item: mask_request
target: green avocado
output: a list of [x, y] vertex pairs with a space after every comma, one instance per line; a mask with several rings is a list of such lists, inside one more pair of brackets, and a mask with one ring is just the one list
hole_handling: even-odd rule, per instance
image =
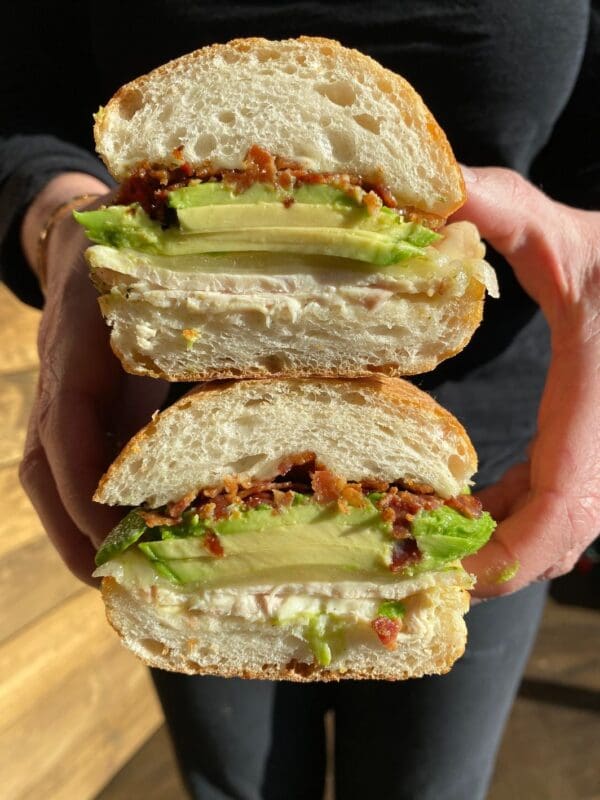
[[261, 580], [269, 581], [344, 580], [357, 574], [374, 576], [389, 571], [393, 543], [378, 511], [370, 503], [365, 509], [351, 509], [348, 514], [340, 514], [335, 503], [324, 507], [310, 502], [276, 513], [270, 507], [250, 511], [238, 518], [215, 523], [214, 529], [220, 536], [223, 557], [216, 557], [207, 550], [203, 536], [172, 537], [164, 540], [140, 543], [137, 547], [153, 562], [160, 562], [181, 583], [193, 582], [209, 586]]
[[170, 191], [168, 201], [170, 207], [180, 209], [211, 205], [246, 205], [252, 203], [283, 203], [292, 199], [296, 203], [307, 203], [317, 205], [333, 205], [344, 207], [362, 208], [363, 207], [344, 191], [325, 184], [305, 184], [291, 190], [276, 189], [272, 184], [256, 183], [244, 191], [236, 192], [234, 188], [221, 182], [205, 182]]
[[391, 600], [382, 602], [379, 607], [377, 612], [377, 616], [383, 616], [392, 620], [401, 619], [405, 616], [406, 612], [404, 604], [399, 601]]
[[462, 515], [448, 506], [443, 506], [431, 511], [420, 511], [411, 523], [411, 530], [423, 557], [418, 565], [419, 572], [435, 568], [454, 559], [460, 559], [476, 552], [486, 544], [495, 528], [496, 524], [488, 512], [483, 512], [479, 518], [471, 519]]
[[[207, 586], [263, 581], [274, 582], [335, 581], [357, 579], [395, 580], [433, 570], [441, 569], [481, 548], [488, 540], [495, 526], [489, 514], [484, 512], [478, 519], [469, 519], [448, 506], [419, 512], [411, 523], [412, 531], [422, 555], [420, 560], [395, 573], [389, 569], [394, 545], [389, 523], [384, 522], [376, 505], [378, 494], [371, 494], [362, 508], [351, 508], [343, 514], [335, 503], [322, 505], [301, 494], [295, 494], [292, 505], [277, 511], [266, 505], [234, 514], [230, 518], [215, 521], [202, 519], [193, 511], [185, 512], [179, 525], [147, 528], [141, 516], [135, 511], [130, 512], [107, 538], [95, 560], [99, 566], [138, 544], [136, 550], [146, 558], [158, 574], [176, 583], [197, 583]], [[224, 557], [214, 556], [206, 546], [205, 535], [209, 530], [218, 535]], [[400, 614], [401, 610], [389, 607], [384, 615]], [[146, 533], [146, 541], [137, 542]]]
[[[304, 495], [296, 493], [292, 504], [277, 511], [267, 504], [232, 515], [228, 518], [215, 521], [206, 521], [200, 518], [194, 513], [184, 513], [182, 524], [174, 526], [166, 526], [160, 529], [162, 538], [171, 540], [168, 546], [162, 553], [170, 558], [186, 558], [196, 555], [199, 541], [187, 538], [200, 536], [209, 529], [220, 535], [256, 532], [260, 533], [275, 528], [285, 528], [302, 525], [325, 524], [335, 524], [336, 528], [347, 533], [358, 533], [373, 529], [384, 534], [389, 534], [389, 525], [382, 520], [380, 513], [369, 500], [363, 508], [349, 508], [347, 513], [340, 512], [335, 502], [325, 505], [314, 502]], [[224, 543], [225, 549], [239, 546], [228, 539]], [[171, 541], [177, 537], [177, 542]]]
[[129, 248], [149, 252], [160, 252], [160, 248], [165, 246], [165, 243], [177, 237], [177, 232], [164, 230], [159, 223], [151, 219], [137, 203], [129, 206], [114, 205], [87, 212], [73, 212], [75, 218], [85, 229], [86, 234], [91, 241], [119, 248]]
[[214, 183], [195, 185], [171, 192], [170, 203], [175, 210], [178, 224], [166, 227], [151, 219], [139, 205], [113, 206], [87, 212], [74, 212], [76, 220], [85, 227], [87, 236], [96, 243], [165, 256], [214, 253], [259, 252], [274, 252], [330, 256], [356, 260], [379, 266], [390, 266], [408, 258], [425, 256], [423, 248], [439, 238], [438, 234], [414, 222], [406, 222], [395, 212], [385, 207], [372, 214], [339, 190], [320, 185], [299, 187], [287, 195], [294, 203], [276, 202], [281, 199], [276, 190], [258, 184], [239, 195]]
[[144, 519], [135, 511], [131, 511], [122, 519], [106, 538], [96, 554], [95, 559], [96, 566], [100, 566], [119, 555], [134, 544], [144, 534], [147, 529]]
[[337, 656], [345, 650], [345, 635], [348, 624], [341, 619], [332, 614], [306, 613], [302, 612], [291, 617], [276, 620], [276, 624], [283, 625], [293, 625], [300, 628], [300, 635], [305, 639], [311, 650], [317, 663], [321, 666], [330, 666], [333, 657]]
[[201, 233], [232, 232], [238, 229], [247, 230], [253, 228], [340, 228], [358, 228], [365, 219], [365, 215], [362, 209], [331, 205], [299, 204], [287, 208], [282, 204], [256, 202], [252, 204], [220, 205], [178, 209], [177, 216], [183, 233]]

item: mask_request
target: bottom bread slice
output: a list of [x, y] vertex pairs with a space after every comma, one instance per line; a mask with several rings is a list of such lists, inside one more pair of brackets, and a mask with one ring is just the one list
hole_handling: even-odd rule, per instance
[[101, 310], [111, 327], [111, 346], [129, 372], [174, 380], [208, 380], [219, 377], [294, 375], [358, 376], [378, 372], [406, 375], [432, 370], [438, 363], [462, 349], [481, 320], [483, 304], [483, 287], [474, 279], [464, 296], [391, 295], [374, 312], [368, 300], [323, 293], [320, 297], [287, 297], [281, 294], [229, 295], [212, 292], [195, 292], [114, 290], [100, 299]]
[[385, 649], [368, 622], [346, 628], [343, 647], [326, 667], [316, 663], [307, 641], [298, 635], [293, 625], [277, 625], [263, 621], [251, 621], [242, 617], [156, 604], [150, 594], [127, 588], [112, 577], [105, 577], [101, 584], [108, 620], [120, 636], [125, 646], [149, 666], [183, 673], [299, 681], [327, 681], [343, 679], [374, 679], [401, 680], [431, 674], [445, 674], [464, 652], [467, 632], [463, 616], [469, 609], [469, 596], [463, 581], [432, 586], [411, 597], [408, 614], [394, 650]]

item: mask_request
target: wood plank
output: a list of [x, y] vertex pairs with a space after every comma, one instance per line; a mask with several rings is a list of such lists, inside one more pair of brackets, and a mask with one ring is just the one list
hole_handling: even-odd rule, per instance
[[0, 374], [21, 371], [37, 367], [38, 359], [36, 343], [37, 331], [41, 314], [38, 310], [28, 307], [15, 298], [5, 286], [0, 283], [0, 342], [5, 343], [0, 349]]
[[545, 611], [535, 647], [526, 670], [527, 679], [549, 682], [558, 682], [565, 685], [587, 689], [591, 691], [600, 692], [600, 614], [594, 610], [572, 606], [562, 605], [549, 598]]
[[500, 751], [488, 800], [526, 800], [591, 800], [599, 797], [600, 773], [593, 743], [600, 741], [600, 719], [593, 712], [542, 703], [519, 698], [513, 708]]
[[40, 536], [0, 558], [0, 642], [36, 620], [63, 601], [81, 590], [82, 584], [67, 569], [48, 539]]
[[4, 676], [0, 690], [0, 769], [3, 797], [20, 800], [36, 797], [58, 800], [86, 800], [94, 796], [158, 727], [162, 718], [146, 669], [122, 648], [105, 621], [100, 597], [93, 589], [84, 589], [40, 620], [0, 646], [0, 675]]
[[22, 372], [0, 375], [0, 467], [12, 465], [21, 461], [30, 410], [34, 399], [37, 381], [37, 373], [33, 371]]
[[30, 710], [36, 708], [45, 694], [64, 681], [70, 670], [77, 669], [88, 648], [101, 649], [115, 641], [115, 635], [106, 624], [100, 595], [93, 589], [83, 587], [76, 595], [45, 616], [41, 622], [25, 629], [0, 646], [0, 675], [4, 676], [0, 689], [0, 731], [4, 730]]
[[71, 575], [46, 537], [36, 514], [18, 481], [17, 466], [0, 468], [0, 642], [30, 623], [82, 588], [82, 584]]
[[600, 770], [592, 754], [591, 743], [600, 740], [600, 718], [597, 713], [600, 685], [600, 615], [590, 609], [561, 605], [550, 599], [547, 603], [536, 643], [527, 666], [521, 692], [514, 705], [502, 741], [488, 800], [506, 800], [510, 798], [533, 800], [563, 800], [570, 798], [580, 800], [599, 800]]
[[0, 559], [31, 541], [44, 538], [45, 534], [36, 514], [19, 482], [18, 473], [18, 466], [0, 467]]
[[17, 468], [23, 449], [29, 411], [35, 394], [37, 360], [36, 337], [40, 313], [23, 305], [0, 285], [0, 478], [0, 608], [4, 610], [0, 622], [0, 767], [3, 799], [18, 800], [34, 797], [68, 800], [93, 798], [163, 721], [146, 669], [122, 648], [115, 633], [107, 626], [99, 594], [82, 586], [70, 575], [47, 540], [36, 515], [18, 481]]
[[166, 726], [162, 726], [114, 778], [96, 798], [96, 800], [131, 800], [131, 798], [142, 798], [150, 800], [185, 800], [189, 797], [179, 774], [173, 749]]

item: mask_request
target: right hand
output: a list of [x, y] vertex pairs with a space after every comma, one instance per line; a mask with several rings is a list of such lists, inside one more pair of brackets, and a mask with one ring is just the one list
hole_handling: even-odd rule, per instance
[[538, 415], [538, 431], [530, 446], [528, 463], [514, 465], [497, 483], [481, 491], [480, 498], [499, 524], [487, 545], [465, 561], [465, 568], [479, 577], [475, 594], [485, 598], [514, 592], [533, 581], [554, 578], [569, 571], [600, 530], [600, 424], [598, 409], [600, 386], [600, 213], [570, 208], [554, 201], [510, 170], [487, 168], [467, 171], [469, 200], [454, 218], [469, 219], [477, 225], [483, 237], [507, 259], [523, 289], [538, 303], [548, 322], [552, 338], [551, 361]]
[[[168, 386], [165, 382], [126, 374], [109, 347], [109, 331], [101, 316], [97, 301], [97, 293], [91, 283], [83, 254], [89, 243], [80, 227], [69, 213], [56, 222], [47, 241], [46, 300], [38, 336], [40, 370], [37, 394], [30, 417], [24, 456], [20, 469], [21, 481], [49, 537], [69, 569], [80, 579], [93, 584], [94, 552], [123, 513], [94, 503], [92, 497], [99, 479], [126, 440], [149, 420], [151, 413], [160, 406], [166, 397]], [[78, 181], [74, 173], [56, 178], [36, 199], [25, 218], [22, 234], [24, 250], [32, 262], [40, 226], [36, 219], [46, 220], [35, 204], [48, 205], [48, 192], [63, 196], [52, 207], [75, 195], [94, 192], [104, 194], [87, 208], [97, 207], [111, 199], [106, 186], [90, 176]], [[64, 183], [56, 194], [56, 184], [62, 179]]]

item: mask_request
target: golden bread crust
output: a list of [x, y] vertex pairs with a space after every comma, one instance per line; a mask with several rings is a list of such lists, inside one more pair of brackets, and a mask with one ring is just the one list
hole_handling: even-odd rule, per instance
[[468, 343], [482, 320], [484, 301], [482, 296], [481, 300], [469, 301], [465, 299], [460, 307], [461, 315], [456, 324], [463, 332], [463, 339], [455, 346], [441, 350], [428, 359], [424, 358], [413, 369], [402, 369], [396, 363], [378, 364], [365, 364], [362, 369], [349, 369], [342, 361], [332, 369], [311, 368], [301, 369], [270, 369], [263, 365], [225, 369], [202, 369], [200, 363], [196, 370], [164, 372], [149, 355], [136, 354], [135, 361], [120, 349], [112, 336], [110, 341], [111, 349], [120, 362], [124, 370], [130, 374], [155, 378], [171, 382], [199, 382], [232, 379], [281, 378], [293, 379], [306, 377], [341, 378], [367, 377], [378, 374], [387, 375], [391, 377], [406, 377], [431, 371], [441, 363], [461, 352]]
[[[436, 417], [448, 434], [457, 437], [464, 452], [464, 458], [472, 465], [471, 473], [475, 472], [477, 463], [476, 453], [465, 429], [455, 417], [441, 406], [427, 394], [412, 384], [399, 378], [379, 374], [368, 377], [344, 378], [286, 378], [286, 384], [293, 380], [304, 383], [352, 384], [353, 387], [368, 387], [374, 405], [379, 397], [384, 401], [392, 401], [397, 408], [400, 416], [407, 407], [413, 408], [423, 415]], [[195, 405], [199, 406], [217, 392], [223, 400], [229, 392], [243, 393], [245, 389], [258, 383], [267, 387], [271, 384], [280, 383], [282, 379], [270, 378], [260, 378], [247, 380], [224, 380], [201, 383], [160, 414], [162, 419], [178, 414], [179, 410]], [[94, 498], [98, 502], [104, 502], [104, 487], [112, 480], [113, 476], [119, 474], [130, 459], [134, 459], [140, 445], [153, 437], [157, 430], [158, 414], [130, 440], [100, 480]]]
[[[426, 674], [445, 674], [449, 672], [456, 660], [464, 654], [466, 638], [456, 636], [446, 647], [439, 650], [422, 669], [395, 668], [392, 672], [371, 666], [360, 669], [353, 668], [338, 670], [292, 660], [285, 664], [265, 663], [260, 670], [243, 668], [230, 670], [219, 664], [200, 664], [182, 653], [174, 651], [166, 645], [153, 642], [155, 652], [151, 653], [147, 649], [133, 649], [134, 654], [147, 666], [190, 675], [216, 675], [220, 677], [238, 677], [247, 679], [282, 680], [301, 683], [318, 682], [337, 682], [348, 679], [357, 680], [382, 680], [395, 681], [421, 677]], [[122, 612], [123, 590], [114, 578], [105, 576], [102, 580], [101, 590], [108, 622], [119, 636], [124, 646], [129, 647]], [[463, 589], [459, 591], [464, 614], [469, 606], [469, 593]]]
[[[169, 62], [123, 86], [97, 114], [95, 120], [94, 135], [98, 151], [109, 170], [116, 177], [109, 161], [103, 154], [103, 139], [108, 135], [110, 115], [117, 114], [126, 117], [140, 100], [140, 92], [155, 79], [168, 78], [184, 72], [197, 61], [211, 62], [218, 58], [227, 58], [228, 54], [246, 53], [263, 48], [276, 49], [292, 45], [302, 52], [318, 51], [331, 56], [337, 61], [343, 61], [357, 74], [365, 73], [370, 75], [379, 87], [384, 87], [392, 103], [396, 97], [425, 115], [427, 134], [443, 156], [442, 161], [451, 186], [452, 199], [439, 200], [436, 213], [447, 218], [465, 203], [466, 197], [464, 179], [447, 138], [420, 96], [404, 78], [385, 68], [368, 56], [356, 50], [344, 47], [339, 42], [325, 38], [303, 36], [293, 40], [272, 41], [262, 38], [235, 39], [225, 44], [216, 44], [202, 48]], [[200, 167], [206, 164], [206, 160], [196, 163], [190, 158], [191, 166]], [[280, 156], [289, 157], [289, 153], [274, 153]]]

